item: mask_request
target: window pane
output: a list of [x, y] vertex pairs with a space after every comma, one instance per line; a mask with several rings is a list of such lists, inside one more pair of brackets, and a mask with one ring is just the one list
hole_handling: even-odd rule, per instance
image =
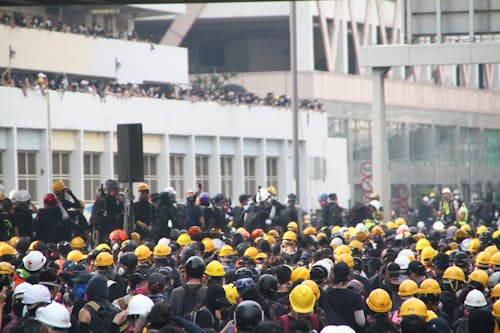
[[463, 143], [461, 149], [461, 153], [459, 154], [462, 158], [460, 162], [464, 165], [468, 166], [473, 165], [477, 165], [481, 164], [481, 156], [480, 152], [482, 149], [482, 143], [480, 139], [480, 132], [479, 128], [460, 128], [460, 137]]
[[35, 180], [28, 180], [26, 189], [28, 190], [31, 196], [32, 200], [32, 201], [36, 201], [37, 196], [38, 198], [37, 189], [37, 181]]
[[328, 118], [328, 136], [331, 137], [346, 137], [347, 135], [347, 119], [333, 118]]
[[426, 162], [430, 163], [433, 159], [433, 155], [434, 147], [432, 141], [432, 129], [431, 125], [415, 124], [410, 126], [410, 159], [413, 161], [417, 161]]
[[92, 166], [93, 174], [98, 175], [100, 174], [100, 162], [99, 155], [97, 154], [93, 154], [92, 159]]
[[395, 161], [402, 160], [404, 157], [405, 145], [404, 128], [404, 124], [400, 123], [389, 123], [387, 126], [388, 136], [389, 150], [389, 154], [390, 160]]
[[437, 160], [439, 164], [444, 165], [450, 165], [454, 163], [455, 149], [454, 142], [455, 144], [454, 133], [455, 128], [450, 126], [436, 126], [436, 132]]
[[157, 175], [157, 157], [155, 156], [149, 156], [149, 165], [150, 169], [149, 170], [150, 174]]
[[19, 152], [18, 155], [18, 174], [25, 174], [27, 173], [26, 164], [26, 154], [22, 152]]
[[499, 131], [489, 129], [485, 129], [483, 133], [484, 137], [485, 162], [487, 167], [493, 167], [500, 166], [500, 150]]
[[371, 128], [370, 130], [371, 123], [370, 121], [362, 120], [352, 120], [353, 146], [353, 159], [356, 160], [363, 160], [361, 161], [371, 160]]
[[61, 173], [65, 174], [69, 174], [70, 172], [70, 154], [68, 153], [62, 153], [61, 156], [61, 167], [62, 171]]
[[90, 158], [91, 158], [89, 154], [84, 154], [84, 174], [90, 174], [91, 172], [91, 166], [90, 168], [91, 163]]
[[32, 175], [36, 175], [37, 171], [36, 170], [36, 153], [27, 153], [27, 158], [28, 166], [27, 164], [28, 173]]
[[53, 174], [59, 174], [61, 173], [60, 166], [60, 153], [53, 153], [52, 156], [52, 169]]

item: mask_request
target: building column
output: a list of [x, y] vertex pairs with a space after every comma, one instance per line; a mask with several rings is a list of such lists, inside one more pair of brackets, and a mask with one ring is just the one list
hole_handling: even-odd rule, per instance
[[297, 10], [296, 20], [297, 38], [297, 71], [314, 71], [314, 47], [313, 24], [312, 7], [310, 7], [316, 3], [305, 1], [293, 2]]
[[289, 193], [288, 181], [289, 177], [288, 162], [288, 140], [282, 140], [280, 147], [280, 155], [278, 161], [278, 193]]
[[51, 176], [52, 170], [50, 170], [50, 162], [51, 156], [48, 155], [52, 154], [48, 144], [48, 128], [43, 131], [39, 131], [40, 137], [40, 150], [38, 151], [37, 162], [38, 169], [37, 172], [37, 180], [38, 198], [31, 198], [39, 202], [43, 202], [43, 195], [51, 191]]
[[[243, 145], [243, 140], [241, 137], [236, 139], [236, 144], [235, 142], [236, 147], [234, 156], [232, 160], [233, 166], [233, 193], [235, 197], [240, 195], [244, 193], [245, 188], [244, 187], [244, 168]], [[252, 194], [251, 192], [247, 194]]]
[[195, 165], [196, 161], [195, 156], [195, 140], [193, 135], [191, 135], [186, 139], [188, 140], [187, 145], [187, 150], [184, 162], [185, 163], [184, 167], [185, 173], [184, 177], [185, 181], [184, 186], [185, 184], [185, 189], [181, 189], [180, 198], [184, 198], [184, 194], [187, 189], [191, 188], [194, 190], [196, 187], [196, 172]]
[[18, 188], [18, 173], [17, 146], [17, 130], [16, 126], [6, 130], [6, 148], [4, 155], [4, 185], [7, 191], [7, 195], [12, 190]]
[[[386, 128], [386, 117], [384, 91], [384, 77], [387, 71], [387, 68], [373, 68], [372, 81], [372, 96], [373, 100], [372, 109], [372, 153], [373, 175], [373, 186], [374, 192], [380, 195], [380, 201], [388, 213], [390, 211], [390, 183], [388, 144], [388, 138]], [[385, 214], [386, 221], [390, 217], [389, 214]]]
[[221, 193], [221, 176], [220, 153], [220, 139], [218, 135], [212, 139], [212, 153], [209, 159], [209, 186], [211, 193]]
[[260, 139], [259, 142], [258, 154], [256, 158], [256, 183], [257, 185], [261, 184], [261, 185], [266, 187], [270, 184], [267, 184], [266, 159], [267, 154], [266, 151], [266, 143], [265, 139]]
[[158, 191], [162, 192], [164, 188], [170, 186], [170, 159], [169, 138], [168, 134], [166, 134], [161, 136], [160, 142], [161, 148], [160, 154], [158, 156], [158, 163], [157, 167], [158, 173]]
[[108, 179], [114, 179], [114, 132], [110, 130], [109, 132], [103, 133], [104, 137], [104, 149], [102, 155], [101, 166], [102, 170], [101, 175], [101, 182], [104, 183]]
[[84, 198], [84, 193], [83, 160], [83, 130], [79, 130], [74, 132], [74, 140], [75, 144], [74, 151], [70, 155], [70, 171], [71, 185], [71, 189], [75, 195], [79, 198]]

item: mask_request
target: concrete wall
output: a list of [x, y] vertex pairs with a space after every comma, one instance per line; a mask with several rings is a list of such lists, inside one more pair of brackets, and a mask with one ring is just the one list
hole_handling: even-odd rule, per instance
[[[132, 42], [120, 40], [88, 37], [75, 34], [17, 27], [11, 28], [0, 24], [0, 54], [6, 55], [0, 58], [0, 67], [9, 67], [27, 70], [83, 75], [85, 76], [115, 78], [121, 83], [141, 83], [145, 81], [181, 83], [188, 83], [188, 63], [187, 52], [185, 48], [165, 46], [139, 42]], [[9, 45], [15, 52], [15, 56], [9, 61]], [[116, 67], [116, 61], [121, 65]]]

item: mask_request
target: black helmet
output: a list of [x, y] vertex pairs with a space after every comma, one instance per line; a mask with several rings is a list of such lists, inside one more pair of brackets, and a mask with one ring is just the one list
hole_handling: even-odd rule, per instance
[[104, 187], [105, 185], [106, 192], [116, 191], [118, 189], [119, 185], [117, 181], [112, 179], [108, 179], [105, 183]]
[[213, 202], [216, 203], [218, 203], [224, 200], [225, 200], [225, 196], [221, 193], [217, 193], [213, 198]]
[[261, 307], [256, 301], [247, 300], [239, 303], [234, 312], [234, 321], [238, 331], [243, 331], [243, 332], [251, 330], [262, 321], [264, 320], [264, 315]]
[[354, 266], [353, 269], [358, 271], [362, 271], [363, 269], [363, 262], [361, 258], [354, 256], [356, 257], [353, 257], [354, 262]]
[[124, 253], [120, 256], [119, 263], [124, 266], [129, 270], [131, 271], [136, 267], [138, 263], [138, 259], [137, 255], [133, 252], [128, 252]]
[[268, 274], [263, 274], [260, 278], [258, 282], [258, 290], [261, 295], [267, 299], [271, 299], [276, 291], [278, 290], [278, 282], [277, 278], [272, 275]]
[[59, 241], [61, 242], [57, 243], [57, 252], [65, 256], [69, 253], [72, 249], [69, 242], [67, 241]]
[[129, 240], [124, 246], [123, 244], [122, 252], [134, 252], [135, 250], [138, 247], [137, 243], [133, 240]]
[[200, 278], [203, 276], [205, 269], [205, 263], [202, 258], [196, 256], [192, 256], [186, 261], [185, 266], [186, 273], [189, 279], [190, 278]]
[[172, 240], [177, 240], [177, 239], [180, 235], [180, 231], [177, 229], [175, 228], [170, 231], [170, 237], [168, 237]]
[[247, 268], [240, 268], [236, 270], [235, 275], [236, 276], [235, 280], [238, 280], [244, 278], [254, 278], [255, 275], [253, 271]]
[[15, 244], [15, 246], [14, 246], [17, 251], [17, 252], [24, 253], [27, 251], [30, 245], [30, 242], [28, 238], [26, 237], [20, 237]]
[[456, 266], [463, 267], [467, 266], [467, 264], [468, 256], [466, 252], [460, 251], [456, 253], [454, 257], [454, 263]]
[[225, 275], [224, 279], [225, 278], [226, 283], [233, 283], [235, 281], [236, 277], [236, 269], [231, 268], [226, 271]]

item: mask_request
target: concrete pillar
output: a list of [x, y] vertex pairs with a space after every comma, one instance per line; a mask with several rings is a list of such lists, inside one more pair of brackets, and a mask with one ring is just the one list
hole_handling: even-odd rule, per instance
[[220, 153], [220, 139], [218, 135], [212, 139], [212, 153], [209, 159], [209, 186], [211, 193], [221, 193], [221, 176]]
[[339, 39], [337, 56], [335, 65], [336, 71], [344, 74], [348, 74], [349, 70], [349, 63], [348, 40], [348, 21], [345, 19], [347, 14], [343, 13], [343, 18], [340, 23]]
[[43, 195], [51, 191], [51, 184], [50, 177], [52, 170], [50, 170], [50, 164], [49, 159], [51, 159], [50, 150], [48, 146], [48, 142], [47, 138], [49, 134], [47, 129], [39, 132], [40, 136], [40, 149], [37, 155], [37, 197], [31, 199], [34, 201], [42, 202]]
[[235, 197], [240, 194], [244, 193], [244, 168], [243, 145], [243, 138], [236, 138], [235, 141], [235, 154], [232, 160], [233, 166], [233, 193]]
[[289, 191], [288, 184], [288, 180], [290, 171], [288, 169], [288, 144], [287, 140], [282, 140], [280, 147], [280, 155], [278, 161], [278, 171], [279, 169], [278, 176], [278, 193], [288, 193]]
[[104, 137], [104, 150], [101, 155], [101, 162], [100, 160], [101, 168], [101, 182], [104, 183], [108, 179], [114, 179], [114, 151], [115, 153], [114, 144], [114, 131], [107, 131], [109, 132], [103, 133]]
[[299, 1], [295, 3], [297, 10], [296, 24], [297, 32], [297, 71], [314, 71], [314, 47], [313, 24], [312, 7], [310, 7], [316, 3], [305, 1]]
[[185, 189], [176, 189], [178, 193], [178, 198], [184, 198], [184, 194], [186, 190], [191, 188], [194, 189], [196, 188], [196, 176], [195, 161], [196, 163], [195, 154], [195, 140], [193, 134], [186, 139], [188, 140], [187, 145], [187, 150], [184, 163], [185, 163], [184, 168], [185, 172], [184, 179], [184, 183]]
[[266, 152], [266, 144], [265, 139], [260, 139], [259, 142], [258, 154], [256, 158], [256, 184], [261, 184], [266, 186], [267, 187], [268, 186], [267, 182], [266, 161], [267, 163]]
[[13, 189], [18, 189], [18, 174], [17, 145], [17, 130], [16, 126], [11, 128], [6, 130], [7, 133], [6, 146], [7, 147], [3, 155], [4, 159], [4, 185], [7, 191], [7, 195]]
[[386, 117], [384, 91], [384, 78], [387, 68], [373, 68], [372, 83], [372, 96], [373, 100], [372, 109], [372, 153], [373, 175], [373, 186], [374, 192], [380, 194], [380, 200], [386, 211], [385, 217], [386, 221], [389, 217], [390, 205], [390, 183], [388, 144], [388, 140], [386, 128]]
[[169, 142], [169, 138], [168, 134], [166, 134], [161, 136], [160, 142], [161, 148], [160, 154], [158, 156], [158, 164], [157, 168], [158, 172], [158, 191], [162, 191], [162, 190], [170, 185], [170, 155]]
[[75, 195], [79, 198], [84, 198], [84, 189], [83, 166], [83, 130], [78, 130], [74, 132], [74, 143], [75, 141], [74, 151], [70, 155], [70, 167], [71, 189]]

